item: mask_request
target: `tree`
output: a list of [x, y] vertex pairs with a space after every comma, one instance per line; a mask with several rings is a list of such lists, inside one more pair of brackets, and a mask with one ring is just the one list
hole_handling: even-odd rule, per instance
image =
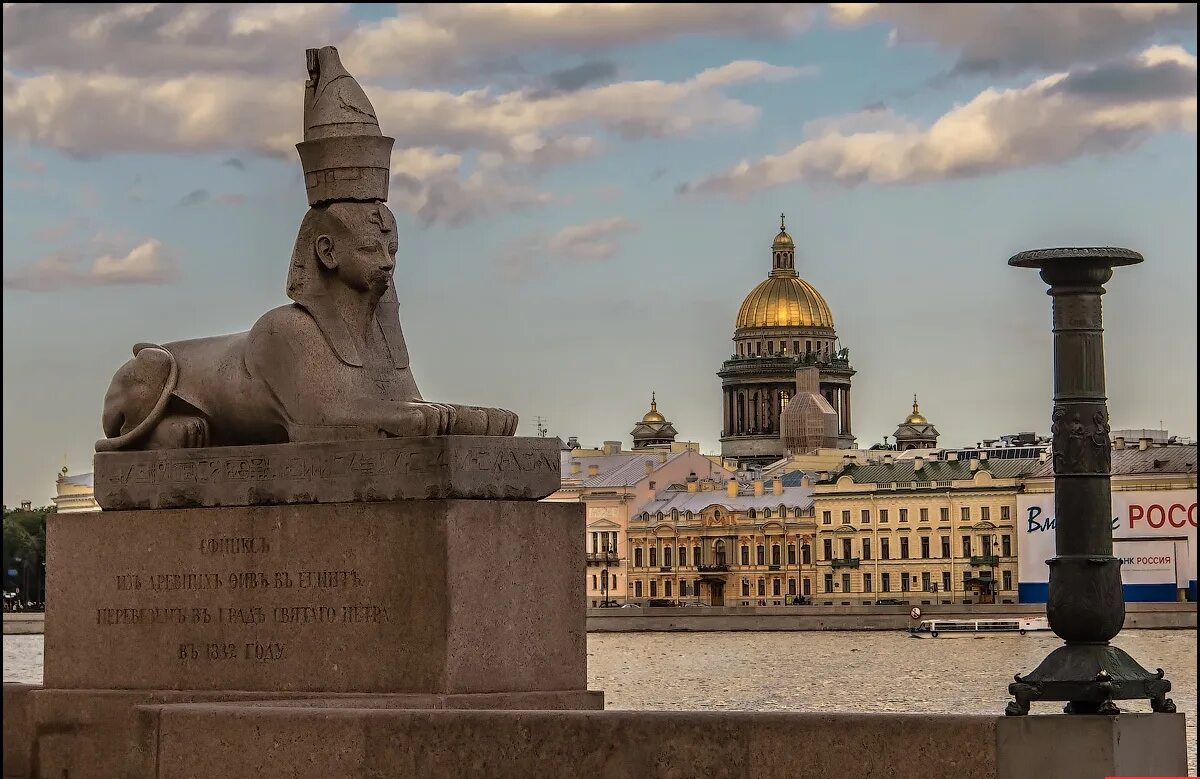
[[[3, 547], [4, 591], [20, 590], [23, 600], [43, 602], [45, 589], [44, 582], [45, 537], [46, 516], [55, 511], [54, 507], [41, 507], [34, 509], [10, 509], [4, 506], [3, 517]], [[16, 570], [15, 577], [8, 572]]]

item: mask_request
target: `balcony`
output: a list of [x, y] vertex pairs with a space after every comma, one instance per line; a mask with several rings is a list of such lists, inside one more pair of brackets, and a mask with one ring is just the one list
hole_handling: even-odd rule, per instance
[[978, 555], [970, 557], [970, 565], [975, 566], [997, 566], [999, 563], [999, 557], [995, 555]]
[[729, 565], [722, 563], [718, 563], [716, 564], [704, 564], [697, 566], [697, 571], [701, 573], [725, 573], [729, 571]]
[[586, 557], [587, 565], [616, 565], [620, 563], [622, 558], [615, 552], [587, 552]]
[[671, 572], [673, 566], [669, 565], [664, 565], [660, 567], [660, 572]]
[[768, 565], [768, 570], [773, 571], [779, 571], [781, 568], [780, 564], [776, 563]]
[[859, 558], [836, 558], [830, 561], [834, 569], [843, 568], [858, 568], [860, 563]]

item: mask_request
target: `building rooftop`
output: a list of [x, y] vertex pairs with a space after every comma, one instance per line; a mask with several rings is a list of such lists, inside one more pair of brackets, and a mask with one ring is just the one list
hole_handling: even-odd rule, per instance
[[689, 492], [684, 489], [673, 488], [659, 493], [656, 498], [635, 509], [634, 515], [644, 513], [655, 514], [659, 512], [668, 513], [673, 510], [697, 513], [715, 505], [727, 510], [740, 512], [752, 509], [775, 509], [782, 505], [790, 509], [809, 509], [813, 502], [811, 488], [785, 487], [781, 495], [774, 494], [768, 482], [764, 494], [756, 496], [746, 485], [741, 485], [738, 496], [729, 496], [725, 488], [720, 487], [706, 491]]
[[[831, 474], [829, 481], [823, 483], [832, 483], [842, 476], [849, 476], [858, 484], [922, 481], [943, 481], [968, 480], [974, 477], [969, 460], [925, 460], [919, 472], [915, 467], [916, 458], [895, 459], [890, 463], [851, 464]], [[1046, 464], [1035, 458], [985, 460], [979, 460], [978, 470], [987, 471], [993, 478], [1004, 479], [1030, 475]]]
[[[700, 455], [691, 451], [669, 452], [658, 450], [654, 451], [626, 451], [610, 454], [586, 455], [581, 457], [570, 451], [561, 452], [560, 469], [563, 487], [615, 487], [635, 485], [646, 477], [645, 462], [651, 462], [656, 469], [683, 456], [690, 454]], [[571, 474], [572, 463], [579, 463], [580, 473]], [[596, 470], [596, 476], [589, 476], [589, 471], [594, 466]]]
[[[1173, 473], [1178, 474], [1195, 474], [1197, 470], [1197, 447], [1194, 443], [1190, 445], [1177, 444], [1162, 446], [1152, 446], [1144, 450], [1133, 448], [1116, 449], [1112, 450], [1111, 475], [1116, 476], [1124, 476]], [[1047, 460], [1032, 476], [1036, 478], [1053, 476], [1053, 460]]]

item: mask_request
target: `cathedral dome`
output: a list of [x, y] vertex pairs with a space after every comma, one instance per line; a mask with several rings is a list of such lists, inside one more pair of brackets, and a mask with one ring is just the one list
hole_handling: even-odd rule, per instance
[[735, 328], [788, 327], [834, 328], [833, 318], [827, 303], [815, 288], [795, 275], [774, 275], [755, 287], [744, 300], [737, 316]]
[[642, 418], [642, 423], [660, 423], [666, 421], [664, 416], [657, 410], [656, 400], [652, 392], [652, 399], [650, 409]]
[[791, 236], [784, 230], [782, 228], [775, 238], [773, 244], [773, 248], [794, 248], [794, 242]]

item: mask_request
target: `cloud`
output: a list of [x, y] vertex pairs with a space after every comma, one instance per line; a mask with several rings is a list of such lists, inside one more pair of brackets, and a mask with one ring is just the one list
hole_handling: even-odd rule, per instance
[[[398, 189], [408, 194], [400, 204], [428, 222], [457, 223], [487, 213], [550, 202], [551, 197], [535, 188], [532, 177], [548, 168], [599, 155], [606, 146], [601, 134], [621, 139], [680, 137], [708, 128], [750, 127], [758, 119], [759, 109], [728, 96], [725, 89], [744, 83], [794, 78], [810, 71], [753, 61], [738, 61], [705, 70], [681, 81], [642, 80], [612, 83], [539, 97], [524, 89], [494, 94], [485, 89], [461, 91], [369, 88], [383, 131], [396, 139]], [[294, 145], [301, 136], [297, 108], [300, 80], [205, 74], [161, 79], [97, 73], [50, 73], [22, 76], [4, 71], [4, 127], [5, 137], [83, 157], [117, 153], [189, 153], [244, 152], [294, 159]], [[437, 170], [409, 169], [407, 164], [423, 154], [439, 158]], [[346, 60], [353, 73], [357, 64]]]
[[47, 243], [57, 243], [72, 235], [87, 229], [91, 223], [88, 218], [80, 216], [72, 216], [54, 225], [35, 230], [31, 233], [31, 237], [37, 241]]
[[177, 204], [177, 207], [187, 207], [202, 204], [208, 202], [211, 198], [209, 191], [205, 189], [196, 189], [183, 196]]
[[779, 3], [747, 4], [668, 4], [664, 3], [614, 4], [479, 4], [432, 4], [355, 29], [342, 44], [342, 50], [363, 63], [363, 75], [381, 74], [401, 76], [414, 83], [460, 78], [481, 73], [520, 69], [521, 58], [531, 52], [587, 52], [634, 44], [642, 44], [687, 35], [709, 35], [776, 40], [806, 30], [815, 15], [811, 6]]
[[571, 68], [555, 71], [547, 75], [546, 80], [549, 91], [554, 92], [572, 92], [595, 83], [611, 80], [616, 75], [617, 69], [615, 64], [610, 61], [594, 61], [581, 64]]
[[1160, 34], [1194, 32], [1197, 20], [1196, 5], [1191, 3], [1003, 3], [979, 4], [836, 3], [829, 5], [828, 17], [835, 26], [854, 27], [880, 22], [891, 26], [890, 43], [930, 43], [957, 56], [951, 74], [1014, 74], [1030, 70], [1055, 71], [1131, 53], [1152, 43]]
[[889, 111], [872, 111], [810, 122], [805, 129], [806, 139], [788, 151], [739, 164], [719, 174], [685, 187], [685, 191], [718, 192], [739, 195], [800, 180], [841, 183], [850, 186], [865, 182], [893, 184], [975, 177], [1021, 168], [1060, 163], [1086, 155], [1126, 151], [1155, 134], [1173, 131], [1196, 132], [1196, 58], [1178, 46], [1156, 46], [1120, 62], [1049, 76], [1019, 89], [986, 89], [969, 102], [955, 107], [926, 127]]
[[49, 254], [30, 264], [4, 275], [3, 286], [7, 289], [40, 292], [54, 291], [70, 288], [146, 284], [167, 284], [179, 278], [178, 264], [161, 242], [155, 239], [148, 239], [126, 252], [106, 251], [100, 247], [105, 241], [99, 236], [86, 251], [89, 255], [101, 252], [88, 263], [85, 257], [85, 250], [57, 252]]
[[245, 162], [240, 159], [235, 157], [232, 157], [225, 160], [221, 163], [221, 166], [225, 166], [233, 168], [239, 171], [245, 171], [247, 166]]
[[619, 241], [620, 235], [637, 232], [638, 226], [623, 216], [615, 216], [579, 225], [568, 226], [549, 236], [541, 232], [535, 232], [524, 235], [509, 243], [499, 256], [501, 276], [508, 282], [519, 282], [545, 271], [551, 260], [558, 260], [573, 263], [606, 260], [615, 255], [620, 249]]

